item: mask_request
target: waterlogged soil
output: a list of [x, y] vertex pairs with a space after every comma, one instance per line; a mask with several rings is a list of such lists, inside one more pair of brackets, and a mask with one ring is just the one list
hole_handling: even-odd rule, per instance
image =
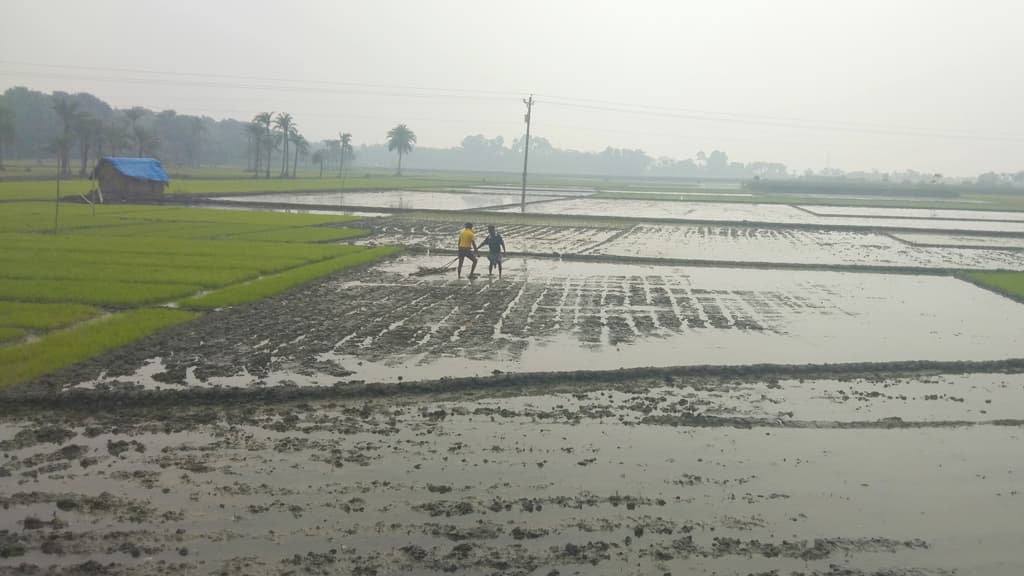
[[812, 205], [810, 206], [800, 206], [800, 208], [822, 216], [860, 216], [878, 218], [913, 218], [959, 220], [982, 220], [1019, 222], [1024, 220], [1024, 211], [956, 210], [946, 209], [869, 207], [859, 206], [828, 206]]
[[[578, 254], [583, 253], [625, 232], [624, 227], [581, 227], [514, 224], [499, 226], [498, 231], [505, 240], [507, 252], [513, 253], [558, 254]], [[429, 250], [456, 250], [458, 234], [464, 224], [455, 222], [433, 222], [426, 220], [391, 218], [382, 221], [364, 224], [371, 230], [371, 234], [359, 239], [357, 243], [365, 245], [399, 245]], [[487, 221], [475, 225], [479, 241], [487, 235]]]
[[[221, 197], [217, 199], [242, 203], [266, 203], [389, 209], [412, 210], [467, 210], [515, 204], [520, 202], [520, 194], [512, 191], [504, 193], [492, 192], [480, 193], [407, 191], [399, 190], [384, 191], [320, 192], [311, 193], [267, 194]], [[554, 199], [558, 196], [546, 195], [532, 195], [528, 198], [532, 201]]]
[[[612, 216], [641, 219], [764, 223], [769, 224], [789, 224], [882, 229], [911, 229], [989, 232], [1024, 234], [1024, 221], [966, 220], [931, 218], [887, 218], [860, 216], [821, 215], [789, 205], [770, 204], [724, 203], [657, 200], [580, 198], [530, 204], [526, 206], [526, 213], [605, 217]], [[498, 210], [508, 212], [518, 211], [519, 207]]]
[[107, 392], [55, 411], [34, 403], [11, 402], [0, 417], [0, 574], [510, 574], [692, 574], [878, 576], [1003, 575], [1020, 574], [1024, 478], [1019, 459], [1024, 373], [911, 374], [833, 379], [686, 376], [523, 385], [348, 398], [202, 401], [182, 395], [168, 402], [155, 395], [137, 402]]
[[324, 386], [421, 381], [511, 373], [573, 372], [698, 365], [803, 364], [914, 361], [994, 361], [1019, 358], [1024, 347], [1024, 308], [1014, 301], [951, 277], [935, 276], [614, 264], [531, 258], [509, 259], [501, 276], [456, 279], [454, 271], [417, 277], [416, 270], [450, 263], [450, 256], [400, 258], [349, 274], [340, 275], [255, 304], [219, 311], [40, 379], [36, 385], [53, 390], [74, 387], [100, 388]]
[[915, 233], [902, 232], [893, 234], [893, 236], [907, 243], [922, 246], [963, 247], [969, 247], [1001, 249], [1024, 250], [1024, 237], [977, 236], [973, 235], [953, 234]]
[[[589, 254], [718, 262], [790, 263], [811, 265], [876, 266], [931, 269], [977, 269], [1024, 270], [1024, 239], [1009, 237], [976, 237], [981, 243], [953, 235], [930, 234], [917, 239], [915, 234], [890, 235], [881, 233], [823, 229], [819, 230], [711, 225], [640, 224], [588, 250]], [[993, 249], [1002, 245], [1010, 249]]]

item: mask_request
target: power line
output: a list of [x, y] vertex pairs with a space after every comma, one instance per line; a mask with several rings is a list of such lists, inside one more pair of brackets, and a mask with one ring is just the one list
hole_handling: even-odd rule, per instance
[[678, 111], [664, 111], [652, 108], [625, 106], [613, 106], [555, 101], [544, 99], [544, 103], [555, 106], [657, 117], [665, 117], [726, 123], [815, 130], [875, 134], [895, 136], [914, 136], [918, 137], [997, 141], [1020, 143], [1024, 143], [1024, 137], [1020, 136], [977, 134], [962, 132], [938, 131], [919, 129], [894, 129], [852, 125], [804, 122], [793, 120], [775, 120], [770, 118], [744, 117], [706, 113], [697, 113]]
[[478, 94], [507, 97], [514, 97], [523, 91], [509, 91], [457, 88], [442, 88], [404, 85], [382, 84], [302, 79], [211, 73], [185, 72], [145, 69], [104, 67], [92, 66], [25, 62], [23, 61], [0, 60], [0, 64], [47, 68], [123, 73], [205, 78], [242, 80], [262, 82], [285, 82], [295, 84], [305, 84], [382, 89], [411, 90], [428, 92], [442, 91], [446, 93], [455, 93]]
[[[145, 69], [38, 63], [0, 59], [0, 65], [23, 66], [48, 69], [105, 72], [109, 75], [78, 75], [66, 73], [29, 71], [0, 71], [0, 76], [27, 76], [65, 80], [89, 80], [116, 83], [271, 91], [290, 93], [315, 93], [426, 99], [510, 100], [516, 93], [496, 90], [446, 88], [237, 75], [164, 71]], [[914, 137], [1024, 143], [1024, 136], [984, 134], [958, 130], [937, 130], [908, 127], [891, 127], [875, 124], [828, 121], [728, 112], [720, 112], [645, 104], [637, 104], [590, 98], [537, 94], [546, 104], [576, 109], [653, 117], [792, 129]], [[162, 77], [152, 78], [110, 75], [108, 73], [156, 75]]]

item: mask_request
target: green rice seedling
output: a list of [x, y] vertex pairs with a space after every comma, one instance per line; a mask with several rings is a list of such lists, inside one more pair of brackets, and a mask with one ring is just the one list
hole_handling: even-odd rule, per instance
[[1024, 298], [1024, 272], [974, 272], [966, 274], [968, 277], [982, 284], [992, 287], [1001, 292], [1020, 298]]
[[180, 301], [179, 305], [190, 308], [218, 308], [246, 303], [261, 299], [346, 268], [366, 263], [397, 252], [397, 248], [389, 247], [365, 248], [352, 254], [296, 268], [205, 294]]
[[100, 314], [101, 310], [92, 306], [65, 303], [55, 304], [46, 304], [23, 302], [12, 302], [0, 301], [0, 326], [15, 327], [33, 329], [50, 329], [78, 322]]
[[22, 338], [27, 333], [25, 329], [5, 326], [0, 326], [0, 344], [2, 344]]
[[318, 227], [294, 227], [228, 236], [228, 239], [267, 242], [319, 242], [338, 241], [366, 235], [366, 231], [348, 228]]
[[75, 325], [67, 329], [49, 333], [32, 342], [0, 347], [0, 388], [27, 381], [66, 366], [82, 361], [105, 351], [121, 346], [165, 327], [188, 321], [198, 315], [192, 312], [169, 309], [146, 309], [133, 310], [105, 316], [93, 321]]
[[34, 302], [68, 302], [105, 305], [126, 306], [165, 302], [199, 291], [201, 287], [194, 284], [176, 284], [166, 283], [156, 284], [133, 282], [63, 280], [59, 281], [48, 280], [0, 278], [0, 299]]

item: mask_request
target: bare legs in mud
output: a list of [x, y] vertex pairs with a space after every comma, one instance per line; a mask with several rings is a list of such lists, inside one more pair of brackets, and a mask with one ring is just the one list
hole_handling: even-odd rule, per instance
[[457, 270], [458, 278], [461, 278], [463, 263], [464, 259], [468, 258], [472, 261], [472, 266], [468, 276], [469, 278], [473, 278], [475, 275], [475, 269], [478, 262], [478, 258], [472, 251], [466, 250], [460, 250], [458, 258], [458, 265]]

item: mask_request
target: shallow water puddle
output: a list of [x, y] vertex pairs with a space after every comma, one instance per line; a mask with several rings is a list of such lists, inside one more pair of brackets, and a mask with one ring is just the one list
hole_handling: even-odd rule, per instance
[[348, 381], [390, 382], [490, 375], [496, 372], [550, 372], [695, 365], [789, 364], [934, 360], [996, 360], [1019, 357], [1024, 347], [1024, 308], [1013, 301], [949, 277], [805, 271], [763, 270], [576, 262], [525, 258], [508, 261], [503, 278], [454, 279], [452, 273], [418, 277], [409, 272], [450, 262], [446, 257], [402, 257], [349, 276], [323, 282], [288, 296], [220, 313], [219, 317], [190, 326], [191, 338], [169, 338], [159, 351], [165, 369], [158, 373], [145, 367], [146, 350], [125, 351], [143, 358], [118, 364], [102, 377], [109, 383], [183, 386], [204, 385], [327, 385]]

